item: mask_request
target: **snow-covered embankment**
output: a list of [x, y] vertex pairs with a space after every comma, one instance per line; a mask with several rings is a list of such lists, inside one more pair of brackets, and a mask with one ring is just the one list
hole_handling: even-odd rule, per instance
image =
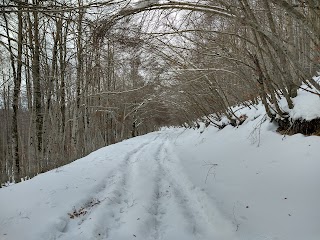
[[238, 129], [228, 126], [221, 130], [210, 126], [204, 130], [204, 126], [197, 130], [190, 129], [170, 128], [128, 140], [99, 150], [68, 165], [38, 176], [32, 179], [0, 190], [0, 240], [77, 239], [160, 239], [169, 240], [173, 239], [266, 240], [276, 239], [281, 240], [315, 240], [320, 238], [320, 210], [318, 206], [320, 199], [320, 160], [319, 156], [320, 140], [317, 136], [306, 137], [300, 134], [285, 137], [277, 133], [275, 125], [266, 120], [262, 105], [256, 108], [238, 110], [238, 114], [245, 114], [249, 117]]

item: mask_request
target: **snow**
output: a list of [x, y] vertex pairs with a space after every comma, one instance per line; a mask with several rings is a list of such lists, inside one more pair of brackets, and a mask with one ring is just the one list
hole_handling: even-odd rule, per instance
[[300, 91], [298, 96], [297, 97], [293, 99], [294, 107], [290, 113], [291, 118], [295, 120], [300, 119], [304, 119], [307, 121], [314, 120], [312, 119], [320, 118], [320, 100], [319, 96], [304, 91]]
[[[298, 96], [292, 99], [293, 101], [294, 107], [293, 109], [289, 109], [287, 105], [286, 101], [284, 98], [280, 100], [280, 104], [279, 104], [285, 111], [289, 113], [289, 117], [293, 120], [303, 120], [310, 121], [314, 119], [320, 118], [320, 98], [318, 95], [309, 93], [308, 91], [304, 90], [305, 89], [312, 91], [319, 94], [320, 92], [315, 89], [316, 88], [311, 88], [305, 85], [301, 85], [303, 86], [298, 91]], [[318, 82], [320, 79], [320, 77], [317, 77], [313, 79]]]
[[[233, 240], [318, 240], [320, 236], [320, 214], [319, 201], [320, 163], [319, 159], [320, 139], [316, 136], [307, 137], [300, 134], [284, 137], [276, 132], [276, 125], [266, 120], [264, 109], [261, 104], [253, 108], [237, 108], [236, 114], [249, 116], [245, 122], [237, 128], [226, 126], [222, 131], [210, 125], [207, 129], [203, 124], [200, 129], [165, 128], [160, 131], [127, 140], [98, 150], [85, 157], [70, 164], [40, 175], [30, 180], [0, 189], [0, 240], [40, 240], [47, 239], [72, 240], [108, 239], [115, 240], [140, 239]], [[307, 101], [319, 101], [301, 92], [295, 100], [295, 117], [304, 116], [317, 117], [320, 112], [315, 112], [307, 107], [303, 109], [298, 108], [299, 100], [304, 107]]]
[[[317, 203], [320, 199], [319, 186], [320, 178], [319, 174], [320, 164], [318, 154], [320, 143], [319, 137], [305, 137], [299, 134], [284, 138], [271, 130], [276, 128], [272, 124], [265, 122], [261, 127], [260, 146], [257, 147], [258, 136], [253, 136], [259, 132], [251, 134], [257, 123], [262, 117], [236, 129], [229, 127], [219, 132], [212, 128], [201, 134], [185, 132], [177, 142], [180, 158], [184, 159], [183, 164], [186, 173], [197, 187], [203, 188], [216, 203], [218, 207], [233, 223], [239, 239], [255, 240], [270, 239], [292, 240], [297, 239], [319, 239], [320, 235], [319, 221], [320, 213]], [[209, 170], [209, 174], [206, 183], [205, 180]]]

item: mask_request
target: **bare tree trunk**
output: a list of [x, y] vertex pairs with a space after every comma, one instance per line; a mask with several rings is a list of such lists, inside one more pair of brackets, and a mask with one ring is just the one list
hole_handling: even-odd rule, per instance
[[[39, 32], [39, 18], [37, 10], [33, 10], [33, 27], [34, 31], [33, 42], [34, 46], [33, 47], [32, 72], [33, 82], [33, 86], [34, 102], [33, 106], [35, 115], [36, 133], [37, 142], [36, 147], [36, 155], [38, 166], [38, 171], [41, 172], [43, 171], [42, 155], [43, 149], [42, 140], [43, 142], [43, 124], [42, 101], [41, 83], [40, 70], [40, 44], [39, 37], [40, 39]], [[38, 6], [38, 0], [34, 0], [34, 4]]]
[[[80, 97], [81, 99], [80, 93], [81, 95], [81, 86], [83, 75], [83, 56], [82, 35], [82, 29], [83, 31], [82, 25], [83, 15], [84, 13], [82, 9], [80, 9], [78, 15], [79, 13], [77, 24], [77, 43], [76, 41], [77, 49], [77, 54], [76, 85], [76, 90], [75, 105], [73, 114], [72, 131], [71, 142], [72, 140], [72, 147], [75, 154], [77, 156], [77, 152], [78, 137], [77, 135], [79, 123]], [[78, 0], [78, 4], [80, 8], [83, 5], [82, 0]]]
[[13, 111], [12, 118], [12, 127], [11, 136], [12, 148], [13, 176], [15, 182], [20, 182], [20, 177], [21, 167], [19, 151], [19, 141], [18, 122], [18, 118], [19, 100], [21, 84], [22, 72], [22, 24], [23, 24], [22, 19], [22, 13], [21, 6], [22, 5], [18, 4], [18, 37], [17, 41], [18, 45], [17, 68], [15, 65], [15, 57], [13, 52], [13, 48], [11, 43], [11, 39], [9, 31], [9, 26], [7, 18], [5, 12], [3, 15], [5, 23], [6, 30], [8, 42], [8, 48], [10, 56], [12, 71], [13, 72], [14, 86], [12, 104]]
[[19, 147], [19, 143], [18, 120], [18, 114], [19, 104], [20, 92], [22, 76], [22, 51], [23, 31], [22, 33], [23, 24], [22, 13], [20, 4], [18, 4], [18, 47], [17, 66], [17, 70], [14, 85], [13, 101], [12, 108], [13, 106], [12, 126], [13, 158], [14, 165], [15, 167], [14, 171], [15, 181], [19, 182], [21, 177], [20, 160]]

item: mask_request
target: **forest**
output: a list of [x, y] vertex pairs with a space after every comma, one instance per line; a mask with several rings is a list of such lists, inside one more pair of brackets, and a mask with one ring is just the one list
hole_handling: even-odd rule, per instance
[[[287, 133], [298, 133], [309, 134], [319, 133], [320, 119], [309, 121], [302, 119], [292, 122], [287, 113], [279, 104], [279, 99], [284, 98], [290, 110], [294, 107], [293, 101], [303, 84], [320, 92], [320, 85], [312, 78], [320, 69], [320, 2], [316, 0], [192, 0], [185, 1], [147, 0], [134, 1], [128, 0], [46, 0], [3, 0], [0, 4], [0, 87], [0, 183], [21, 181], [73, 161], [99, 148], [136, 136], [157, 130], [163, 126], [197, 127], [199, 120], [223, 129], [219, 123], [222, 116], [226, 116], [234, 127], [245, 121], [245, 116], [239, 118], [230, 107], [239, 104], [253, 108], [257, 102], [262, 101], [269, 120], [277, 122], [280, 131]], [[316, 91], [301, 89], [318, 95]]]

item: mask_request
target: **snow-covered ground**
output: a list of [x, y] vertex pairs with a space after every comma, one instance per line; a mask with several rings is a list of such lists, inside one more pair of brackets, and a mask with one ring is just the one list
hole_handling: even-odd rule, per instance
[[221, 130], [211, 127], [194, 130], [190, 129], [169, 128], [125, 141], [101, 149], [68, 165], [38, 176], [32, 179], [0, 190], [0, 240], [48, 240], [52, 239], [71, 240], [107, 239], [120, 240], [134, 239], [193, 240], [316, 240], [320, 239], [320, 159], [319, 155], [320, 138], [315, 136], [306, 137], [299, 134], [285, 137], [275, 132], [276, 126], [265, 119], [263, 106], [256, 108], [238, 110], [237, 114], [246, 114], [248, 117], [244, 124], [236, 128], [228, 126]]

